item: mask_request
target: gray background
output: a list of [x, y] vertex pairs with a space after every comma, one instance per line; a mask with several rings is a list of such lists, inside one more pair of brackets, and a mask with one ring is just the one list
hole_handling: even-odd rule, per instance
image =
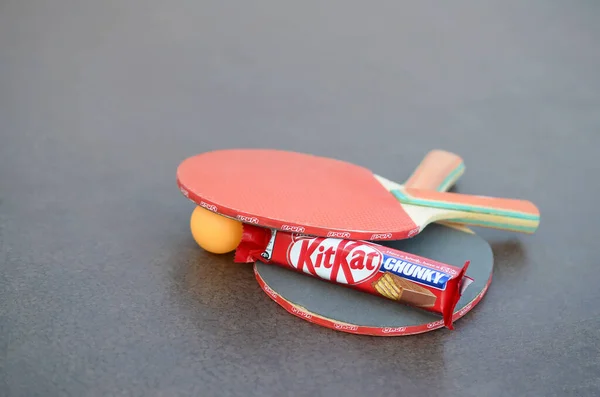
[[[350, 1], [282, 1], [0, 0], [0, 396], [213, 396], [256, 395], [583, 396], [600, 394], [600, 320], [597, 243], [600, 136], [600, 23], [600, 3], [593, 1]], [[494, 280], [484, 301], [450, 330], [403, 338], [375, 338], [342, 334], [307, 323], [286, 313], [259, 290], [249, 266], [232, 264], [231, 257], [204, 254], [191, 239], [188, 223], [193, 206], [176, 190], [175, 171], [179, 161], [198, 152], [228, 147], [265, 147], [289, 149], [342, 158], [366, 166], [392, 179], [403, 180], [428, 150], [440, 147], [463, 155], [468, 170], [458, 185], [459, 192], [526, 198], [538, 204], [543, 217], [539, 231], [531, 237], [484, 229], [481, 234], [493, 244], [496, 263]]]

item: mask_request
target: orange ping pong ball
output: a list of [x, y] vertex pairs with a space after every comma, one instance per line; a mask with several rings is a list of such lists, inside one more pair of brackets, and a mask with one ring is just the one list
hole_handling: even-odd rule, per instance
[[209, 252], [216, 254], [224, 254], [235, 250], [241, 241], [243, 230], [241, 222], [220, 215], [198, 206], [194, 210], [191, 216], [190, 223], [191, 232], [194, 239], [200, 247]]

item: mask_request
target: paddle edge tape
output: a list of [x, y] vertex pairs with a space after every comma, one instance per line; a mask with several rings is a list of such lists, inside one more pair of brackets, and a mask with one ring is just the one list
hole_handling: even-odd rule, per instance
[[183, 196], [196, 205], [219, 215], [245, 223], [284, 232], [297, 233], [322, 237], [332, 237], [356, 240], [382, 241], [406, 239], [420, 233], [425, 226], [421, 226], [415, 225], [410, 216], [405, 215], [403, 221], [403, 225], [394, 230], [389, 228], [363, 230], [359, 230], [346, 227], [332, 228], [321, 226], [311, 226], [308, 222], [304, 223], [288, 222], [280, 219], [276, 219], [245, 212], [219, 204], [202, 196], [187, 188], [178, 176], [176, 181], [178, 188]]
[[[275, 302], [289, 313], [299, 318], [317, 325], [337, 331], [358, 335], [373, 336], [406, 336], [419, 334], [429, 332], [437, 329], [444, 328], [444, 320], [440, 319], [436, 321], [418, 325], [401, 327], [381, 327], [363, 326], [342, 322], [309, 312], [302, 307], [287, 300], [272, 289], [259, 274], [255, 263], [253, 266], [254, 275], [261, 289]], [[491, 285], [493, 273], [491, 273], [486, 284], [483, 288], [472, 300], [459, 310], [454, 313], [453, 318], [453, 322], [461, 318], [473, 309], [483, 298]]]

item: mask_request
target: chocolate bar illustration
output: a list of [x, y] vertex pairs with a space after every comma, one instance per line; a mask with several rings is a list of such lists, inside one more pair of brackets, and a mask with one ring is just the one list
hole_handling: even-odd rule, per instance
[[386, 272], [383, 276], [374, 283], [373, 286], [381, 295], [389, 299], [407, 303], [414, 306], [423, 307], [431, 307], [435, 305], [436, 300], [436, 296], [426, 288], [388, 272]]

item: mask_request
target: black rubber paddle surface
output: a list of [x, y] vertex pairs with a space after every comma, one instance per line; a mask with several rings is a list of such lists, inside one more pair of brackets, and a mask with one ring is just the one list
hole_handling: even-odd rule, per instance
[[[442, 318], [429, 312], [322, 280], [274, 265], [268, 265], [258, 261], [256, 268], [259, 275], [269, 287], [286, 300], [312, 313], [337, 321], [361, 326], [380, 327], [404, 327], [425, 324]], [[469, 305], [486, 286], [493, 272], [493, 253], [488, 243], [479, 236], [441, 225], [431, 224], [423, 232], [411, 239], [387, 242], [381, 244], [392, 248], [460, 267], [468, 260], [472, 261], [466, 274], [474, 279], [473, 283], [467, 288], [456, 307], [455, 313]]]

